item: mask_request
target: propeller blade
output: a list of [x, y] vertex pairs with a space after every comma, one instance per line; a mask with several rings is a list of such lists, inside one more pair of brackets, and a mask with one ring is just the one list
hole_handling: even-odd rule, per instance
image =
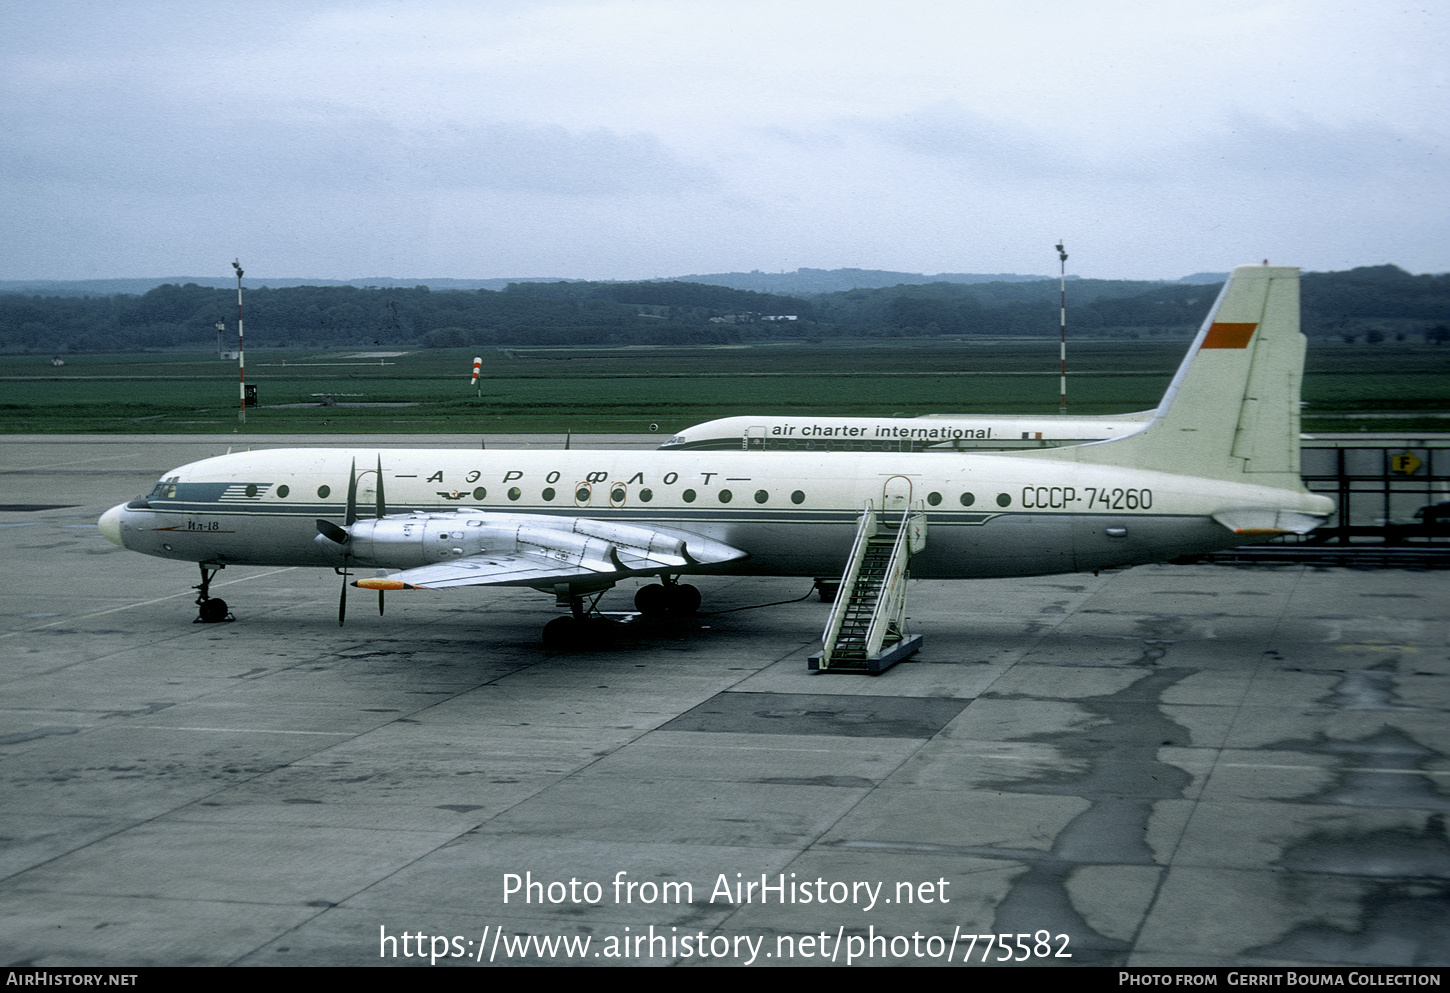
[[379, 615], [382, 616], [384, 612], [384, 591], [380, 589], [378, 592], [378, 603]]
[[343, 627], [345, 621], [346, 601], [346, 592], [348, 584], [348, 572], [344, 566], [339, 605], [338, 616], [339, 627]]
[[351, 465], [349, 478], [345, 520], [345, 525], [350, 526], [357, 521], [356, 505], [357, 487], [356, 466], [354, 458]]
[[319, 533], [338, 544], [346, 544], [350, 537], [349, 533], [343, 528], [329, 521], [317, 519], [315, 523]]
[[386, 514], [384, 491], [383, 474], [380, 455], [379, 454], [377, 466], [376, 499], [376, 515], [378, 519], [382, 519]]

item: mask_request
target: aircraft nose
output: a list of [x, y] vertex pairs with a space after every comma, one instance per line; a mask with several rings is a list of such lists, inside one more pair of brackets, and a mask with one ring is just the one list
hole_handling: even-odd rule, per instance
[[122, 537], [121, 530], [122, 515], [125, 509], [125, 504], [118, 504], [103, 514], [98, 521], [98, 527], [102, 535], [117, 546], [125, 547]]

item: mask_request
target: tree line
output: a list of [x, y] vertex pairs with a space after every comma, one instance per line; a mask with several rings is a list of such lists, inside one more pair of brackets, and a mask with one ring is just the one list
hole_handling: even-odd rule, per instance
[[[1058, 334], [1059, 284], [1054, 280], [966, 283], [942, 282], [791, 296], [682, 281], [514, 283], [501, 290], [446, 290], [320, 286], [246, 289], [245, 299], [246, 340], [250, 347], [317, 347], [586, 346], [640, 344], [719, 344], [789, 338], [968, 336], [1046, 336]], [[76, 297], [0, 293], [0, 350], [9, 352], [116, 351], [209, 346], [217, 341], [216, 323], [224, 322], [223, 345], [230, 348], [236, 337], [236, 292], [190, 284], [157, 286], [145, 293]], [[1312, 336], [1349, 338], [1417, 334], [1440, 344], [1450, 340], [1450, 275], [1411, 275], [1390, 264], [1331, 273], [1307, 273], [1301, 280], [1304, 330]], [[1219, 285], [1077, 279], [1069, 286], [1069, 333], [1080, 336], [1188, 334], [1200, 323], [1218, 293]]]

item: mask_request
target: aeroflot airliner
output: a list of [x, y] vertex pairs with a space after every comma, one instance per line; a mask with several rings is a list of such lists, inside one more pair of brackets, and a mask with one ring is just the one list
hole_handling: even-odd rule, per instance
[[385, 592], [487, 585], [529, 586], [551, 593], [574, 613], [550, 627], [587, 624], [583, 600], [629, 577], [659, 577], [639, 592], [647, 603], [692, 611], [700, 594], [679, 577], [714, 572], [785, 576], [839, 575], [865, 508], [919, 508], [928, 525], [924, 547], [911, 557], [911, 575], [922, 579], [1051, 574], [1158, 561], [1313, 529], [1333, 511], [1332, 500], [1306, 492], [1299, 477], [1299, 396], [1305, 341], [1299, 330], [1298, 269], [1244, 265], [1225, 285], [1158, 408], [1136, 432], [1115, 440], [1023, 452], [943, 454], [874, 451], [782, 454], [732, 451], [596, 451], [274, 450], [213, 457], [168, 471], [147, 496], [113, 507], [100, 518], [101, 533], [126, 549], [200, 564], [200, 621], [227, 620], [227, 605], [207, 592], [215, 572], [229, 564], [331, 566], [346, 578], [353, 569], [376, 571], [351, 585]]

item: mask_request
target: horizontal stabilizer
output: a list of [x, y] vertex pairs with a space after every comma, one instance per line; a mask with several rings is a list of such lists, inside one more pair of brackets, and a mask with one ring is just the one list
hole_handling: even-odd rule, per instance
[[1305, 534], [1323, 523], [1324, 517], [1299, 512], [1272, 508], [1241, 508], [1218, 511], [1212, 515], [1215, 521], [1239, 535]]

